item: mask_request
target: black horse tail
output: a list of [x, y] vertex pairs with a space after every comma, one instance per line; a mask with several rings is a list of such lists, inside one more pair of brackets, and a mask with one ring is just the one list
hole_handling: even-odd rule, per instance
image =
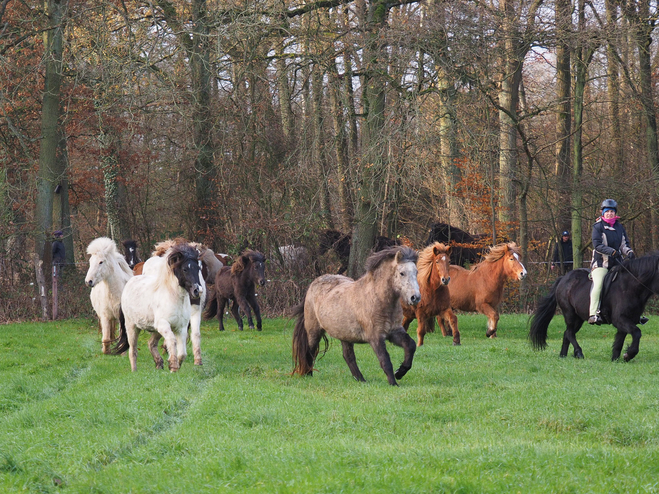
[[204, 308], [203, 317], [205, 319], [210, 319], [216, 316], [218, 311], [218, 307], [217, 300], [215, 294], [214, 288], [207, 286], [207, 290], [206, 303]]
[[119, 317], [120, 327], [120, 333], [119, 337], [115, 342], [115, 344], [111, 351], [112, 355], [119, 355], [129, 350], [130, 346], [128, 340], [126, 327], [125, 322], [125, 317], [123, 312], [120, 307]]
[[530, 320], [529, 340], [535, 350], [542, 350], [546, 348], [547, 333], [548, 327], [555, 313], [557, 305], [556, 291], [558, 283], [563, 278], [558, 278], [551, 288], [549, 293], [539, 301], [538, 305]]

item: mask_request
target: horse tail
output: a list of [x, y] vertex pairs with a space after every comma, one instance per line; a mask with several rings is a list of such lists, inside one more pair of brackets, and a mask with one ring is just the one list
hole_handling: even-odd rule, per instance
[[292, 348], [294, 367], [292, 374], [307, 375], [312, 374], [313, 368], [314, 356], [311, 351], [309, 345], [308, 336], [305, 325], [304, 308], [305, 303], [303, 299], [302, 303], [294, 308], [292, 317], [297, 319], [293, 335]]
[[552, 286], [549, 293], [539, 301], [538, 305], [530, 320], [529, 340], [535, 350], [542, 350], [546, 348], [547, 333], [548, 327], [555, 313], [557, 305], [556, 291], [559, 281], [563, 278], [558, 278]]
[[119, 355], [129, 350], [129, 345], [126, 327], [124, 314], [120, 306], [119, 316], [120, 328], [120, 332], [119, 339], [115, 340], [115, 344], [111, 351], [112, 355]]
[[218, 307], [217, 300], [215, 294], [214, 288], [207, 286], [206, 304], [204, 308], [203, 317], [205, 319], [210, 319], [216, 316], [218, 311]]

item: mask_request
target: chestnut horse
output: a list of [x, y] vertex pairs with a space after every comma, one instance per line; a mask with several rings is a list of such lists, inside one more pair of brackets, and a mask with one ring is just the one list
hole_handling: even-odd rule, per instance
[[255, 285], [265, 286], [266, 282], [265, 273], [265, 257], [262, 253], [247, 249], [230, 267], [226, 266], [220, 269], [215, 278], [215, 285], [213, 291], [209, 291], [208, 303], [203, 317], [209, 319], [216, 315], [219, 320], [219, 330], [224, 331], [223, 319], [225, 306], [228, 301], [233, 301], [231, 308], [232, 313], [241, 331], [243, 330], [243, 323], [239, 308], [247, 315], [249, 328], [254, 330], [254, 323], [252, 319], [250, 307], [254, 310], [257, 323], [256, 330], [262, 331], [262, 322], [259, 305], [256, 298]]
[[[510, 242], [491, 247], [488, 253], [484, 255], [483, 260], [468, 270], [459, 266], [451, 265], [449, 270], [451, 281], [449, 290], [452, 308], [463, 311], [472, 312], [476, 311], [487, 316], [488, 320], [486, 334], [489, 338], [495, 338], [499, 316], [497, 308], [503, 297], [504, 283], [508, 280], [521, 280], [527, 275], [527, 271], [520, 259], [520, 253], [518, 247], [514, 242]], [[443, 335], [449, 335], [442, 320], [439, 320], [440, 325]]]
[[453, 345], [460, 345], [460, 334], [458, 329], [457, 318], [452, 311], [448, 284], [450, 280], [449, 272], [451, 248], [441, 243], [435, 242], [420, 252], [417, 264], [418, 272], [417, 278], [421, 295], [421, 300], [415, 307], [402, 302], [404, 318], [403, 327], [407, 331], [410, 324], [414, 319], [418, 320], [417, 334], [418, 346], [424, 345], [424, 335], [434, 331], [434, 319], [436, 315], [449, 323], [453, 337]]
[[[414, 341], [401, 326], [402, 314], [401, 300], [410, 305], [418, 303], [420, 299], [416, 265], [417, 255], [413, 249], [403, 246], [389, 248], [371, 255], [366, 261], [366, 273], [356, 281], [341, 275], [324, 275], [312, 281], [302, 303], [294, 309], [294, 315], [297, 319], [293, 336], [292, 349], [294, 364], [293, 374], [312, 375], [321, 339], [327, 340], [326, 333], [342, 342], [344, 358], [356, 381], [366, 381], [357, 365], [354, 350], [354, 343], [370, 343], [391, 386], [397, 386], [396, 379], [400, 379], [410, 370], [416, 348]], [[386, 340], [404, 349], [404, 361], [395, 373], [386, 346]]]

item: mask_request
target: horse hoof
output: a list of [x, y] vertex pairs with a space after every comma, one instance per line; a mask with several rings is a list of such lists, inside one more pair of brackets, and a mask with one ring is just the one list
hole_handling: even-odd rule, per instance
[[575, 353], [574, 358], [579, 359], [584, 359], [584, 357], [583, 353]]
[[195, 359], [194, 364], [195, 365], [199, 366], [203, 365], [201, 359]]
[[457, 342], [454, 341], [453, 344], [453, 346], [461, 346], [461, 343], [459, 341]]
[[633, 357], [630, 357], [628, 353], [625, 353], [623, 356], [623, 358], [625, 362], [629, 362], [632, 358]]
[[559, 354], [559, 357], [562, 358], [566, 358], [567, 356], [567, 354]]

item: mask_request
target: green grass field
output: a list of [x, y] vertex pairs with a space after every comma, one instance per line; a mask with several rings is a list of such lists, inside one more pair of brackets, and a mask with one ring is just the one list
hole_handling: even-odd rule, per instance
[[[0, 326], [0, 492], [151, 493], [204, 493], [227, 492], [290, 493], [593, 492], [659, 492], [659, 316], [645, 326], [639, 356], [630, 363], [610, 363], [613, 327], [584, 327], [578, 335], [586, 360], [557, 357], [563, 329], [562, 317], [555, 317], [549, 332], [549, 350], [535, 353], [526, 341], [527, 315], [501, 316], [498, 340], [485, 339], [485, 316], [458, 315], [463, 345], [457, 348], [439, 334], [427, 335], [425, 347], [418, 349], [413, 367], [397, 388], [389, 387], [370, 347], [357, 346], [357, 359], [368, 383], [354, 382], [342, 357], [340, 342], [333, 341], [312, 378], [290, 377], [292, 322], [282, 319], [265, 319], [263, 332], [238, 332], [233, 321], [222, 334], [211, 321], [202, 327], [203, 368], [194, 368], [191, 355], [178, 374], [155, 370], [142, 334], [137, 373], [131, 373], [127, 357], [102, 356], [96, 321], [80, 320]], [[396, 368], [402, 359], [402, 349], [389, 347]]]

